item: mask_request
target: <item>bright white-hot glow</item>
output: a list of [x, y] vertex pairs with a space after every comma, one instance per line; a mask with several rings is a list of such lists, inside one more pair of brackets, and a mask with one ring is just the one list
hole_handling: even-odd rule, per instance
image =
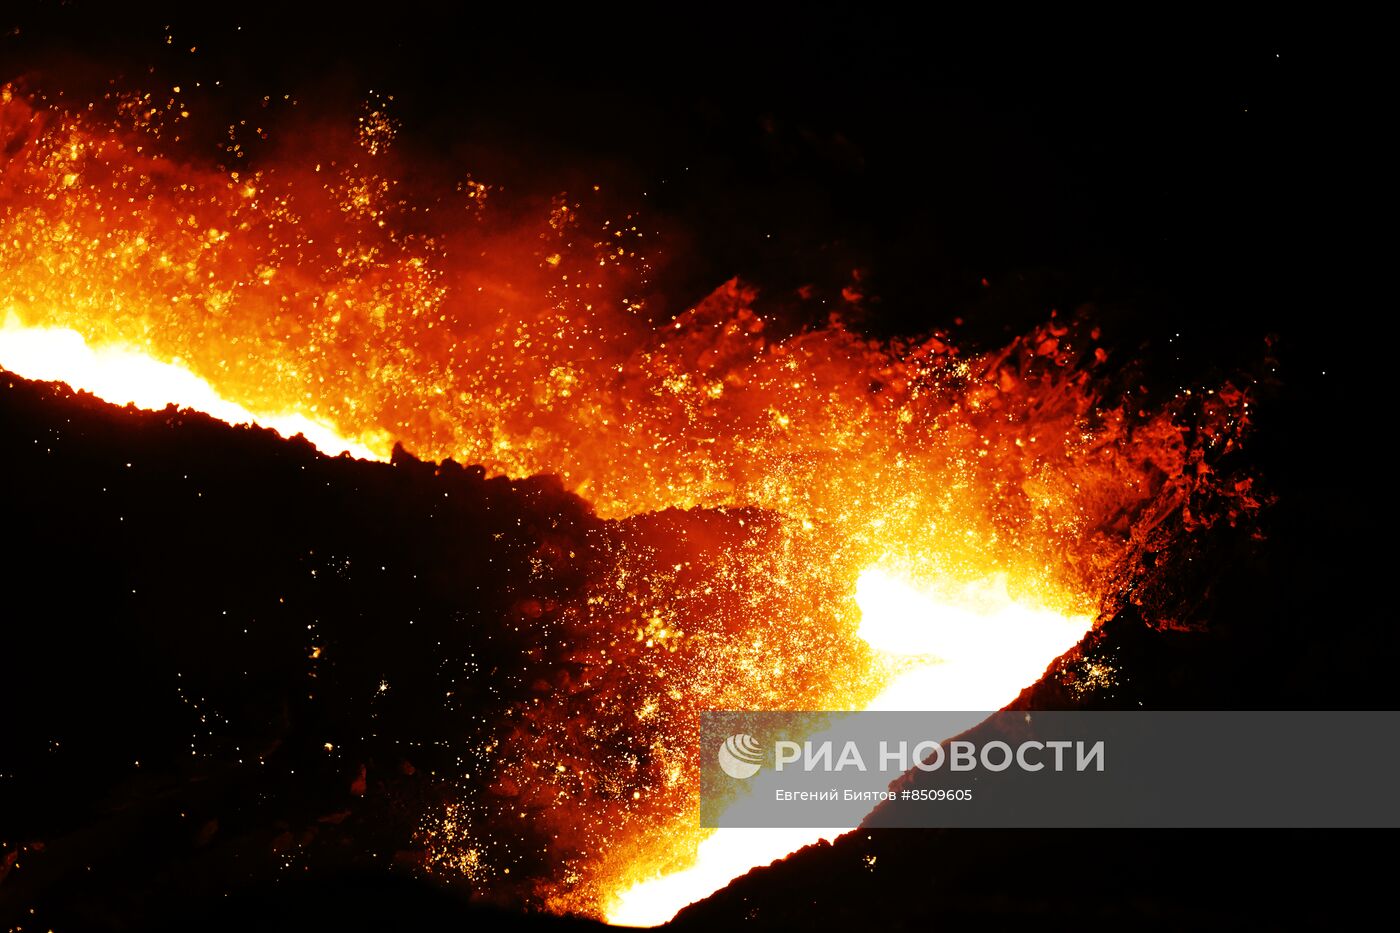
[[781, 829], [753, 828], [743, 829], [723, 828], [715, 831], [698, 845], [694, 864], [685, 869], [638, 884], [620, 895], [608, 909], [605, 920], [612, 925], [631, 927], [655, 927], [671, 919], [680, 909], [713, 893], [756, 866], [767, 865], [819, 840], [833, 840], [849, 830], [838, 829], [785, 828]]
[[995, 577], [961, 589], [951, 598], [920, 589], [879, 568], [864, 570], [857, 581], [856, 600], [863, 614], [858, 633], [874, 650], [893, 657], [915, 661], [868, 706], [868, 710], [998, 710], [1014, 699], [1021, 689], [1037, 681], [1052, 660], [1074, 646], [1093, 625], [1090, 615], [1069, 615], [1016, 601], [1007, 593], [1005, 577]]
[[[1067, 615], [1015, 601], [1007, 592], [1004, 577], [962, 589], [952, 599], [921, 589], [880, 568], [868, 568], [858, 579], [855, 596], [862, 613], [859, 636], [901, 669], [889, 685], [867, 706], [866, 710], [987, 711], [999, 710], [1042, 675], [1052, 660], [1075, 645], [1093, 625], [1088, 615]], [[737, 877], [821, 840], [832, 841], [849, 830], [720, 828], [698, 845], [694, 863], [688, 868], [634, 885], [617, 897], [607, 911], [607, 920], [615, 925], [649, 927], [668, 921], [682, 908], [718, 890]], [[969, 715], [962, 728], [975, 726], [981, 717]]]
[[200, 411], [232, 424], [253, 424], [273, 429], [286, 438], [301, 434], [321, 451], [334, 456], [346, 451], [359, 459], [386, 460], [385, 444], [344, 438], [333, 428], [296, 413], [255, 413], [220, 396], [208, 383], [178, 362], [162, 362], [136, 347], [117, 345], [90, 346], [80, 333], [68, 328], [25, 326], [11, 312], [0, 329], [0, 367], [31, 380], [64, 382], [76, 390], [84, 390], [107, 402], [120, 405], [131, 404], [146, 410], [160, 410], [171, 404]]

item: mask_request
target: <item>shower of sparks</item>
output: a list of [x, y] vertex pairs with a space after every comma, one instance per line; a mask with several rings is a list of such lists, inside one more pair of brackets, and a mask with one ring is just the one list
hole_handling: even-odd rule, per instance
[[[952, 711], [1001, 709], [1025, 686], [1035, 681], [1052, 660], [1075, 645], [1092, 626], [1090, 616], [1067, 616], [1017, 603], [1006, 595], [1004, 581], [994, 579], [987, 586], [966, 588], [954, 602], [925, 591], [874, 567], [860, 574], [855, 596], [861, 615], [858, 635], [899, 673], [864, 709], [869, 710]], [[822, 840], [833, 841], [847, 830], [721, 828], [698, 844], [693, 865], [640, 883], [616, 895], [605, 911], [607, 920], [615, 925], [645, 927], [661, 925], [680, 910], [748, 872]], [[975, 726], [980, 716], [972, 713], [962, 728]]]
[[[6, 87], [0, 91], [0, 366], [149, 408], [172, 403], [306, 437], [325, 451], [382, 458], [395, 441], [423, 459], [479, 464], [496, 476], [556, 475], [610, 523], [598, 546], [609, 562], [577, 600], [522, 602], [511, 621], [567, 662], [535, 700], [499, 713], [506, 737], [462, 749], [458, 799], [422, 819], [420, 869], [497, 902], [648, 923], [810, 838], [707, 835], [693, 825], [699, 773], [693, 746], [701, 709], [999, 708], [1074, 643], [1118, 581], [1140, 519], [1151, 532], [1206, 470], [1204, 447], [1229, 447], [1247, 423], [1248, 396], [1236, 390], [1191, 399], [1210, 414], [1209, 430], [1192, 434], [1172, 407], [1153, 411], [1103, 397], [1107, 356], [1097, 331], [1056, 318], [1000, 351], [965, 357], [945, 335], [875, 342], [833, 320], [819, 327], [787, 331], [755, 311], [753, 290], [731, 281], [675, 319], [655, 320], [645, 302], [656, 238], [634, 214], [608, 215], [596, 193], [556, 196], [539, 218], [524, 223], [494, 211], [502, 196], [476, 178], [406, 184], [387, 98], [367, 106], [353, 132], [294, 135], [277, 157], [256, 154], [267, 127], [231, 125], [222, 168], [178, 158], [191, 110], [180, 92], [109, 95], [89, 109], [64, 108]], [[531, 563], [541, 580], [574, 567], [575, 552], [546, 542]], [[521, 826], [544, 839], [526, 854]], [[706, 509], [679, 522], [673, 509]]]

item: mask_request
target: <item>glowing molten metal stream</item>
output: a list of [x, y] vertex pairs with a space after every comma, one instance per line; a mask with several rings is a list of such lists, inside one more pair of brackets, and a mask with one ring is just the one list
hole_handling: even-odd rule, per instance
[[[902, 671], [865, 709], [870, 710], [986, 711], [1000, 709], [1039, 677], [1053, 659], [1073, 647], [1089, 630], [1093, 620], [1087, 616], [1067, 616], [1017, 603], [1006, 594], [1004, 579], [965, 589], [960, 602], [951, 602], [916, 587], [877, 567], [860, 574], [855, 595], [862, 614], [858, 636]], [[662, 924], [687, 905], [705, 897], [748, 872], [821, 840], [832, 841], [849, 830], [720, 828], [698, 845], [694, 865], [622, 891], [609, 906], [605, 918], [616, 925], [646, 927]], [[979, 715], [969, 715], [965, 728], [975, 725]]]
[[359, 459], [389, 459], [382, 442], [372, 447], [369, 442], [343, 438], [334, 428], [298, 413], [256, 414], [220, 396], [210, 384], [177, 362], [162, 362], [136, 348], [119, 346], [90, 347], [81, 334], [67, 327], [24, 327], [12, 313], [0, 327], [0, 367], [30, 380], [63, 382], [115, 405], [131, 405], [144, 410], [160, 410], [170, 405], [200, 411], [234, 425], [251, 424], [273, 429], [285, 437], [300, 435], [329, 456], [347, 453]]

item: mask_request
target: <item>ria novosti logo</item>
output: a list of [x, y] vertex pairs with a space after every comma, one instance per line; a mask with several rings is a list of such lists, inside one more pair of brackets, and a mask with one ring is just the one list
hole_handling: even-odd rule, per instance
[[[1105, 740], [1094, 741], [1091, 746], [1082, 740], [1024, 741], [1014, 747], [1005, 741], [995, 740], [980, 744], [963, 740], [940, 741], [894, 742], [881, 739], [875, 757], [857, 741], [846, 741], [838, 750], [834, 741], [812, 742], [777, 741], [774, 745], [774, 771], [794, 770], [812, 772], [872, 771], [867, 759], [873, 761], [877, 773], [901, 774], [916, 769], [927, 772], [943, 769], [954, 772], [980, 770], [999, 772], [1014, 768], [1024, 772], [1105, 770]], [[761, 742], [745, 732], [730, 735], [721, 745], [716, 756], [723, 772], [732, 778], [744, 780], [756, 775], [766, 760]], [[796, 763], [797, 769], [784, 768]]]
[[748, 734], [740, 733], [729, 736], [721, 745], [718, 752], [718, 763], [725, 774], [736, 779], [747, 779], [755, 775], [761, 768], [763, 760], [762, 749], [757, 739]]

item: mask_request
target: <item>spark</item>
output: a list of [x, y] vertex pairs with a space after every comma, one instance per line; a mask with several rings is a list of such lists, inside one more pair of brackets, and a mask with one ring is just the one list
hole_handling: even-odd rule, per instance
[[[905, 670], [866, 706], [865, 710], [948, 711], [998, 711], [1023, 688], [1034, 682], [1055, 658], [1075, 645], [1092, 626], [1091, 616], [1064, 614], [1016, 602], [1007, 595], [1004, 577], [963, 588], [953, 602], [875, 566], [860, 574], [855, 595], [861, 611], [859, 638]], [[672, 918], [680, 909], [711, 894], [752, 869], [766, 865], [811, 844], [833, 841], [848, 830], [719, 828], [697, 846], [694, 862], [684, 869], [641, 882], [617, 894], [605, 912], [609, 924], [636, 927], [658, 926]], [[971, 728], [981, 715], [973, 712], [961, 726]]]

